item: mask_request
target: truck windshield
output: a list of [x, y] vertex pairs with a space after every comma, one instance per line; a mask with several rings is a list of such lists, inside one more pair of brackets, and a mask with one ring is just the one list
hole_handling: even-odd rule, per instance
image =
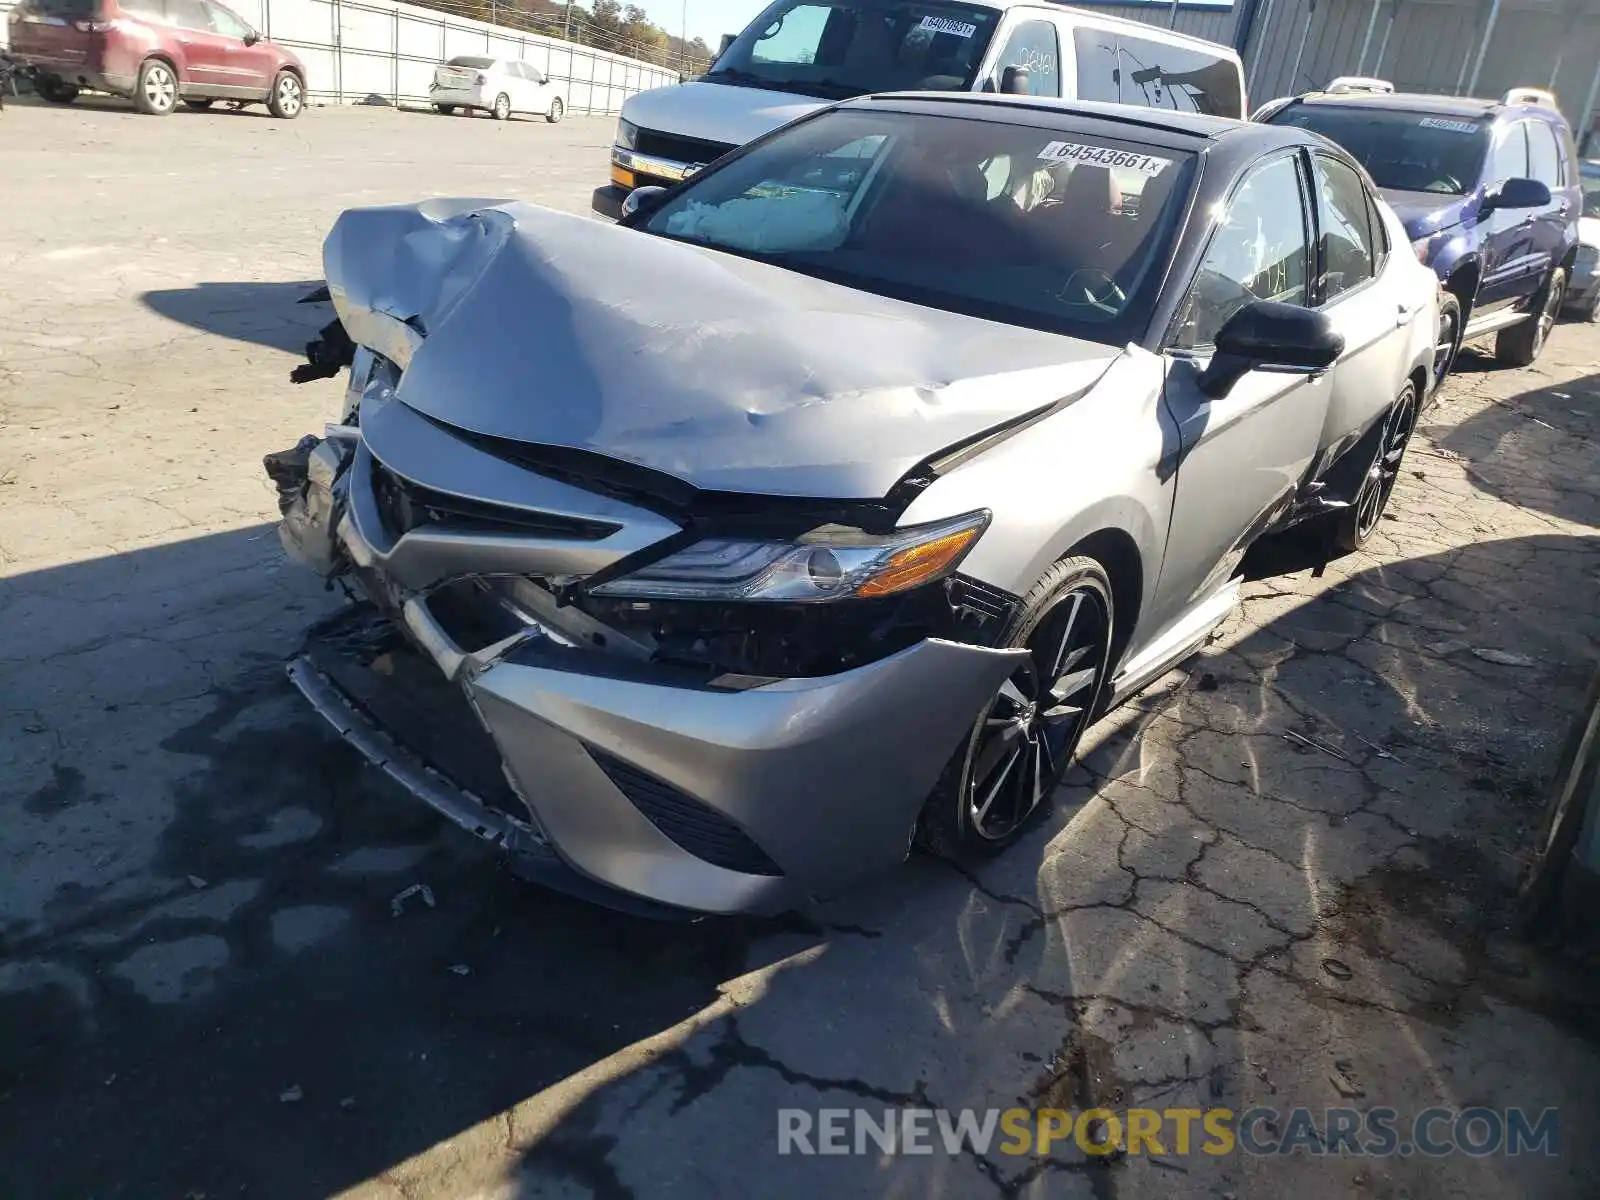
[[722, 250], [858, 289], [931, 307], [1117, 345], [1139, 336], [1147, 322], [1192, 177], [1193, 154], [1078, 131], [1066, 123], [1050, 128], [875, 109], [835, 111], [798, 123], [685, 184], [643, 223], [648, 233]]
[[1396, 190], [1462, 195], [1477, 184], [1488, 145], [1487, 125], [1478, 119], [1421, 112], [1406, 112], [1365, 107], [1292, 104], [1271, 118], [1271, 123], [1292, 125], [1311, 130], [1336, 142], [1362, 163], [1378, 187]]
[[956, 91], [970, 89], [999, 18], [999, 10], [943, 0], [778, 0], [757, 17], [729, 47], [706, 78], [721, 83], [768, 88], [834, 99], [875, 92], [902, 90]]

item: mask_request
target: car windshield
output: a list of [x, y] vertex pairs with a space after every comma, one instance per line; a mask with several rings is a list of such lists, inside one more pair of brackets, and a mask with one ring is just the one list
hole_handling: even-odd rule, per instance
[[1583, 214], [1588, 217], [1600, 217], [1600, 163], [1585, 162], [1580, 169], [1580, 180], [1583, 197]]
[[1140, 335], [1146, 323], [1192, 174], [1192, 154], [1072, 131], [923, 114], [848, 110], [830, 112], [790, 128], [687, 184], [643, 223], [651, 233], [729, 251], [872, 292], [946, 310], [1118, 344]]
[[873, 92], [901, 90], [970, 90], [1000, 16], [1000, 10], [939, 0], [780, 0], [761, 13], [731, 45], [705, 78], [720, 82], [777, 89], [828, 98], [842, 98]]
[[1359, 160], [1380, 188], [1461, 195], [1476, 186], [1488, 144], [1487, 124], [1479, 119], [1362, 107], [1293, 104], [1274, 116], [1271, 123], [1293, 125], [1316, 132], [1337, 143]]
[[493, 58], [469, 56], [457, 56], [450, 59], [446, 65], [481, 70], [485, 70], [493, 67], [495, 62]]

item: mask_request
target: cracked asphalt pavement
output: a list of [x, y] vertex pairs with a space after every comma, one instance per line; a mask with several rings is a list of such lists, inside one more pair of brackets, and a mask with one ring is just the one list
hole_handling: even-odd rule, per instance
[[[1289, 557], [1257, 562], [1242, 611], [1204, 652], [1100, 723], [1041, 825], [1003, 857], [972, 870], [921, 857], [863, 890], [778, 922], [645, 923], [537, 891], [359, 763], [290, 690], [280, 667], [302, 628], [338, 602], [278, 551], [260, 458], [334, 415], [338, 382], [290, 387], [286, 372], [327, 311], [293, 303], [318, 270], [319, 239], [343, 206], [431, 194], [513, 194], [580, 212], [602, 172], [610, 122], [500, 123], [373, 110], [311, 111], [294, 124], [219, 112], [146, 120], [107, 102], [56, 109], [14, 102], [0, 119], [8, 188], [0, 258], [12, 299], [0, 321], [0, 1196], [775, 1197], [1592, 1197], [1600, 1103], [1595, 964], [1513, 939], [1506, 914], [1559, 741], [1596, 656], [1600, 541], [1600, 328], [1564, 325], [1535, 369], [1501, 370], [1471, 354], [1423, 423], [1386, 522], [1370, 550], [1313, 570]], [[1561, 1153], [1518, 1157], [1086, 1156], [1067, 1142], [1048, 1155], [778, 1156], [779, 1108], [1025, 1107], [1482, 1106], [1560, 1109]]]

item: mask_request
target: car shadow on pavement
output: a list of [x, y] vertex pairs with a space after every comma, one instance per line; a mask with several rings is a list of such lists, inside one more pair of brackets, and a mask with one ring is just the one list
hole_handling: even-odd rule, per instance
[[190, 287], [154, 290], [143, 293], [139, 300], [155, 313], [185, 325], [231, 339], [270, 347], [299, 355], [321, 327], [335, 318], [334, 310], [327, 302], [300, 303], [305, 297], [324, 285], [318, 281], [260, 283], [238, 282], [203, 282]]
[[[1269, 1087], [1322, 1103], [1294, 1073], [1315, 1045], [1310, 1079], [1337, 1058], [1375, 1095], [1411, 1095], [1492, 1006], [1522, 1065], [1552, 1074], [1543, 1092], [1569, 1103], [1551, 1027], [1505, 1014], [1516, 1005], [1582, 1024], [1596, 1011], [1537, 986], [1543, 969], [1494, 937], [1556, 733], [1595, 646], [1594, 614], [1563, 601], [1600, 560], [1595, 540], [1550, 535], [1487, 543], [1458, 555], [1337, 566], [1330, 591], [1298, 577], [1254, 585], [1250, 631], [1228, 637], [1102, 722], [1046, 820], [1006, 856], [971, 868], [917, 856], [901, 871], [801, 917], [660, 925], [524, 886], [489, 851], [397, 792], [311, 714], [280, 669], [298, 630], [330, 602], [282, 565], [266, 526], [0, 580], [7, 638], [34, 648], [28, 671], [0, 677], [10, 888], [47, 891], [37, 919], [7, 921], [0, 952], [0, 1155], [0, 1194], [323, 1196], [381, 1178], [374, 1194], [464, 1195], [509, 1181], [525, 1195], [811, 1195], [848, 1179], [844, 1194], [965, 1196], [1085, 1167], [1083, 1157], [775, 1158], [777, 1108], [1132, 1104], [1245, 1106]], [[1150, 1159], [1110, 1167], [1169, 1191]], [[1237, 1164], [1187, 1162], [1197, 1185]], [[1501, 1085], [1478, 1070], [1478, 1097]], [[1515, 586], [1517, 605], [1483, 580]]]
[[[1467, 459], [1466, 476], [1478, 487], [1505, 501], [1585, 526], [1600, 526], [1600, 401], [1600, 372], [1573, 380], [1535, 387], [1506, 399], [1495, 398], [1477, 414], [1458, 424], [1446, 423], [1431, 431], [1444, 452]], [[1470, 389], [1475, 381], [1470, 374], [1461, 382]]]

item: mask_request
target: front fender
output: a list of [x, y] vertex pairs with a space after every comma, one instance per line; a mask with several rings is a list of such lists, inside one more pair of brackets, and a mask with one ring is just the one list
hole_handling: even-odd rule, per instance
[[1142, 611], [1147, 611], [1170, 519], [1178, 440], [1162, 399], [1162, 359], [1131, 345], [1086, 394], [938, 479], [908, 506], [901, 523], [914, 524], [986, 508], [994, 514], [990, 527], [963, 562], [962, 573], [1017, 595], [1025, 595], [1048, 568], [1089, 536], [1111, 529], [1128, 535], [1139, 551], [1143, 578], [1138, 581]]

